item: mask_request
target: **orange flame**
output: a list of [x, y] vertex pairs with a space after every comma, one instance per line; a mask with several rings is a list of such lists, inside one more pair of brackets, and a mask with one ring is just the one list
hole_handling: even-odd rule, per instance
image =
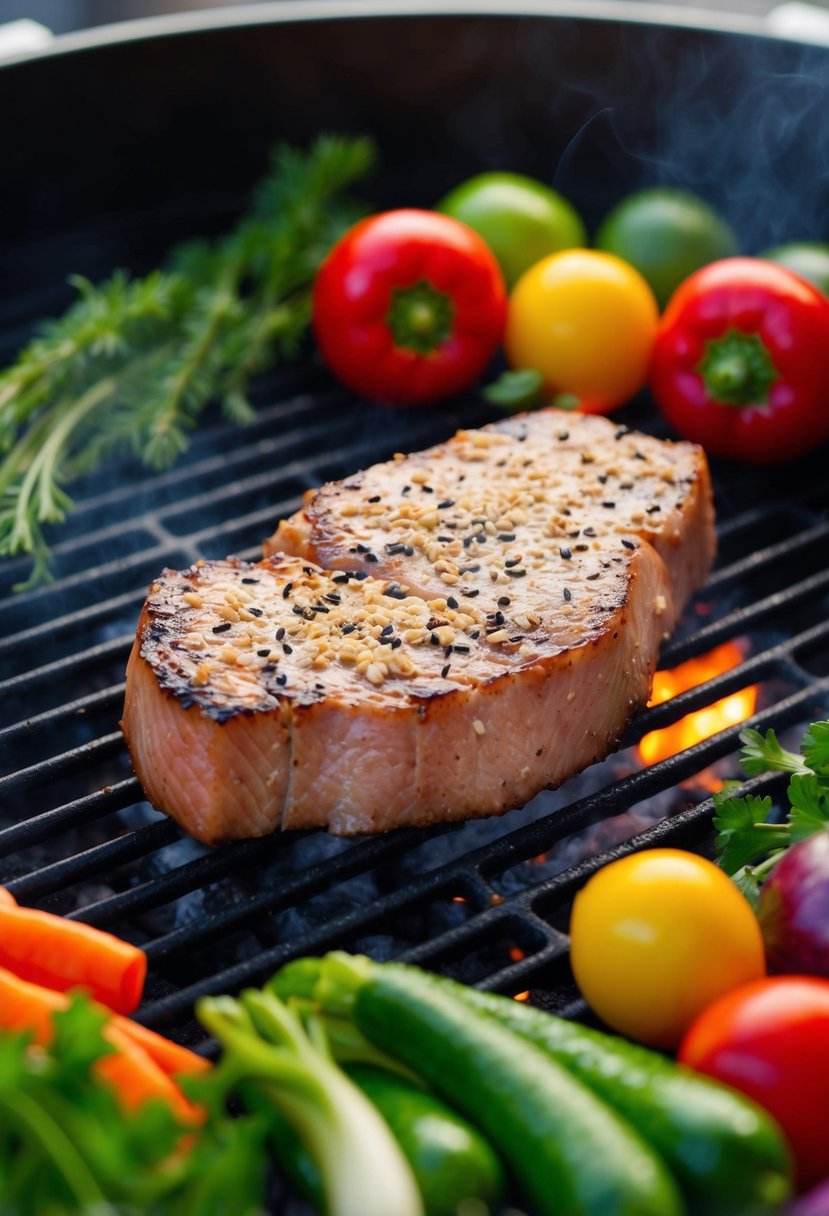
[[[758, 687], [752, 684], [702, 709], [689, 714], [671, 726], [651, 732], [643, 737], [638, 747], [639, 757], [645, 765], [656, 763], [692, 746], [728, 727], [744, 721], [755, 712]], [[744, 657], [739, 643], [731, 641], [722, 644], [705, 655], [690, 660], [671, 670], [659, 671], [655, 674], [650, 705], [659, 704], [739, 665]], [[722, 788], [723, 782], [709, 771], [697, 776], [696, 782], [713, 791]]]
[[525, 991], [515, 995], [513, 999], [519, 1002], [526, 1002], [529, 998], [529, 991]]

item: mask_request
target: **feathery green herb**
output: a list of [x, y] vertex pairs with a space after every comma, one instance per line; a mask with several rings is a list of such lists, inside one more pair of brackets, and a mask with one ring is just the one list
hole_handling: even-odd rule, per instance
[[720, 864], [755, 906], [762, 880], [790, 845], [819, 831], [829, 829], [829, 720], [811, 724], [803, 736], [800, 753], [791, 752], [781, 746], [773, 729], [764, 734], [747, 728], [740, 736], [744, 745], [741, 754], [742, 767], [749, 777], [771, 772], [790, 773], [787, 795], [790, 806], [787, 816], [782, 822], [768, 822], [773, 808], [771, 797], [735, 796], [727, 789], [714, 795], [717, 857]]
[[64, 521], [73, 504], [64, 487], [79, 474], [91, 472], [112, 454], [131, 454], [152, 468], [168, 467], [187, 446], [188, 438], [207, 402], [217, 398], [227, 419], [244, 424], [254, 415], [247, 393], [251, 379], [278, 361], [295, 356], [309, 325], [311, 287], [317, 268], [336, 239], [362, 212], [346, 192], [370, 171], [374, 154], [370, 140], [322, 137], [305, 153], [282, 145], [274, 152], [269, 174], [255, 192], [250, 211], [230, 234], [214, 242], [193, 241], [172, 252], [165, 267], [137, 280], [119, 270], [97, 287], [79, 276], [72, 281], [79, 295], [62, 318], [45, 323], [14, 365], [0, 375], [0, 556], [28, 553], [36, 559], [28, 587], [50, 578], [50, 554], [43, 528]]

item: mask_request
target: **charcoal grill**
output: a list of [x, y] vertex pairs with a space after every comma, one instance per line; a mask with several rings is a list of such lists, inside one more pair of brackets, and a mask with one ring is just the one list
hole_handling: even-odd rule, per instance
[[[305, 832], [206, 850], [143, 802], [118, 730], [125, 664], [146, 585], [165, 566], [182, 567], [197, 557], [259, 556], [262, 540], [310, 487], [494, 416], [477, 394], [437, 410], [390, 413], [358, 402], [334, 385], [310, 349], [298, 363], [262, 379], [256, 387], [257, 420], [244, 430], [209, 422], [176, 468], [160, 475], [114, 465], [76, 489], [77, 510], [54, 540], [57, 579], [36, 591], [12, 592], [28, 570], [23, 560], [0, 565], [0, 757], [0, 878], [21, 901], [108, 928], [146, 947], [151, 973], [140, 1019], [198, 1047], [204, 1044], [191, 1014], [195, 997], [261, 982], [289, 958], [338, 947], [403, 958], [577, 1017], [585, 1015], [568, 967], [567, 917], [574, 891], [611, 856], [663, 844], [712, 851], [712, 804], [693, 783], [704, 769], [736, 776], [739, 724], [648, 768], [637, 762], [634, 746], [643, 735], [748, 684], [760, 685], [754, 725], [792, 735], [829, 710], [829, 500], [824, 451], [794, 467], [760, 474], [723, 463], [714, 465], [720, 536], [718, 567], [661, 656], [666, 667], [738, 638], [746, 656], [738, 667], [637, 716], [615, 756], [501, 819], [345, 841]], [[8, 361], [29, 334], [34, 319], [63, 307], [69, 271], [100, 275], [121, 264], [140, 271], [156, 264], [174, 238], [223, 228], [239, 209], [275, 138], [303, 141], [323, 129], [372, 132], [379, 140], [382, 172], [369, 188], [374, 204], [427, 204], [469, 171], [505, 164], [553, 181], [594, 224], [616, 198], [642, 182], [666, 181], [703, 191], [734, 222], [748, 252], [786, 237], [825, 238], [829, 229], [829, 130], [816, 120], [829, 102], [829, 51], [767, 38], [748, 21], [715, 30], [665, 20], [666, 12], [632, 5], [509, 6], [423, 4], [415, 11], [381, 5], [313, 4], [244, 10], [59, 40], [55, 51], [0, 70], [0, 112], [16, 118], [6, 155], [4, 242], [0, 248], [0, 356]], [[660, 435], [669, 433], [646, 399], [626, 408], [620, 420]], [[757, 778], [751, 788], [778, 793], [776, 779]], [[401, 55], [393, 73], [386, 70], [392, 47]]]

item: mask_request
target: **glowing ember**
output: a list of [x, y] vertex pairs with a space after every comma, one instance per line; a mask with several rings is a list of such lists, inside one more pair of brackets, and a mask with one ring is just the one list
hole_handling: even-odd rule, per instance
[[513, 999], [520, 1002], [526, 1002], [529, 998], [529, 991], [526, 991], [515, 995]]
[[[752, 685], [727, 696], [709, 706], [686, 716], [673, 725], [644, 735], [638, 747], [639, 757], [645, 765], [654, 764], [694, 745], [725, 729], [749, 718], [755, 712], [758, 686]], [[687, 661], [674, 669], [655, 673], [650, 705], [659, 704], [738, 666], [745, 658], [738, 642], [731, 641], [722, 644], [707, 654]], [[694, 781], [713, 791], [722, 788], [723, 782], [708, 769]]]
[[526, 956], [524, 951], [519, 947], [511, 947], [509, 950], [509, 956], [511, 960], [517, 962], [523, 960]]

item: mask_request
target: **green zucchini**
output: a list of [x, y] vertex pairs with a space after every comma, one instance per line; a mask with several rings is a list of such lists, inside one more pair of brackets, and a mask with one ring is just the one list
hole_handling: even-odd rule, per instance
[[742, 1095], [677, 1066], [673, 1061], [648, 1049], [552, 1015], [505, 997], [479, 991], [439, 978], [438, 985], [471, 1012], [483, 1013], [544, 1051], [627, 1120], [665, 1159], [685, 1192], [692, 1211], [705, 1216], [746, 1216], [778, 1210], [790, 1192], [790, 1160], [783, 1137], [768, 1115]]
[[619, 1116], [541, 1050], [520, 1038], [489, 1015], [464, 1006], [436, 977], [417, 969], [393, 965], [371, 966], [338, 954], [330, 983], [354, 986], [353, 1019], [369, 1040], [416, 1070], [444, 1099], [468, 1117], [500, 1153], [536, 1216], [679, 1216], [683, 1209], [675, 1183], [663, 1162]]

